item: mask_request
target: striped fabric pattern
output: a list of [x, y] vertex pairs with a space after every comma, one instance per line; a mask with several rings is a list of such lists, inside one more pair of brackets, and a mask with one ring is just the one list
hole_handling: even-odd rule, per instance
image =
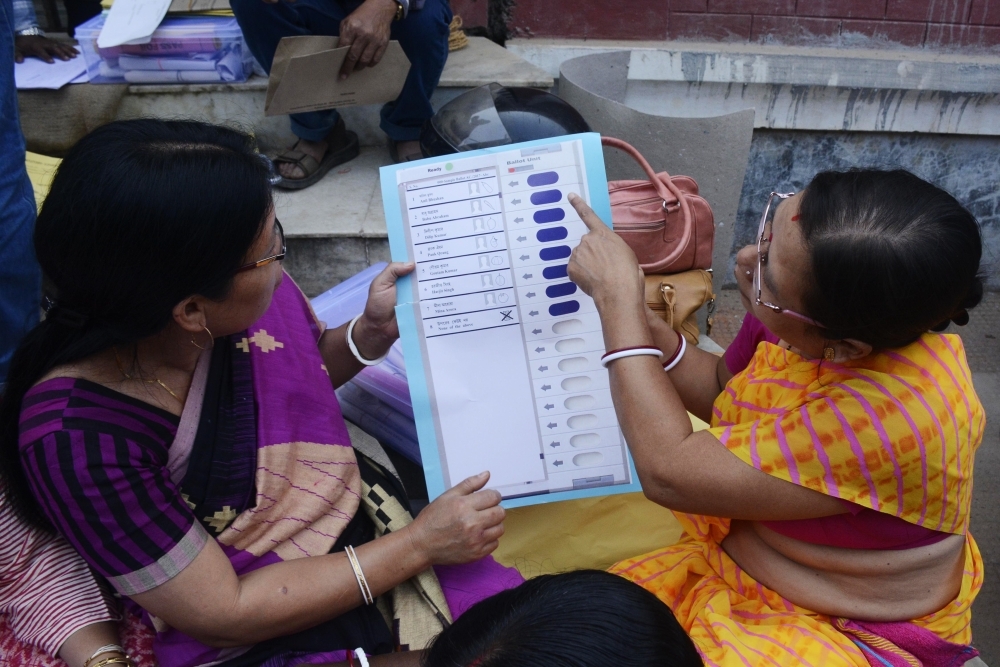
[[[916, 525], [966, 536], [964, 575], [958, 597], [940, 611], [912, 622], [947, 641], [966, 645], [971, 639], [971, 604], [983, 582], [983, 561], [968, 528], [974, 454], [984, 434], [985, 414], [974, 390], [960, 337], [928, 333], [912, 345], [845, 365], [808, 360], [767, 342], [761, 343], [748, 369], [733, 378], [715, 404], [711, 431], [740, 459], [769, 475], [900, 518]], [[616, 564], [612, 570], [646, 587], [667, 603], [694, 640], [708, 665], [869, 666], [863, 651], [827, 617], [796, 606], [753, 579], [719, 547], [729, 530], [729, 519], [675, 513], [687, 533], [677, 545]]]
[[54, 657], [63, 642], [76, 631], [90, 624], [116, 619], [113, 600], [98, 584], [86, 563], [66, 541], [57, 535], [45, 533], [21, 522], [0, 493], [0, 581], [0, 615], [5, 616], [5, 624], [19, 641], [36, 647]]
[[57, 529], [96, 571], [108, 579], [122, 595], [135, 595], [165, 583], [193, 561], [209, 537], [183, 501], [166, 468], [168, 449], [178, 426], [178, 417], [84, 379], [58, 378], [38, 384], [25, 396], [21, 416], [21, 459], [35, 495]]

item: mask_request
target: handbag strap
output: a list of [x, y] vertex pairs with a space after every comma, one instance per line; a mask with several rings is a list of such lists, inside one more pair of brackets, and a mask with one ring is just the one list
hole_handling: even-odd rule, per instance
[[[685, 196], [673, 182], [668, 173], [664, 172], [666, 179], [659, 178], [647, 161], [636, 148], [624, 141], [616, 138], [601, 136], [602, 145], [618, 149], [630, 155], [645, 172], [663, 203], [665, 220], [668, 195], [673, 195], [681, 207], [683, 222], [681, 237], [669, 255], [656, 264], [662, 266], [668, 266], [679, 258], [688, 246], [692, 234], [693, 222], [690, 206]], [[668, 233], [665, 227], [664, 234]]]

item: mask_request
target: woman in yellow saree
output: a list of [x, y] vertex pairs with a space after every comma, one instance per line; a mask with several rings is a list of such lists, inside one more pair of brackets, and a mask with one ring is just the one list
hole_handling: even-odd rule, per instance
[[[644, 307], [641, 274], [632, 251], [578, 199], [573, 202], [590, 229], [570, 260], [570, 277], [594, 298], [601, 316], [608, 351], [629, 350], [608, 361], [615, 406], [647, 497], [674, 511], [686, 530], [680, 543], [617, 564], [611, 570], [642, 585], [669, 605], [709, 665], [961, 665], [977, 654], [971, 647], [970, 606], [984, 579], [982, 559], [968, 530], [974, 453], [982, 438], [985, 419], [958, 336], [932, 333], [953, 321], [963, 324], [982, 295], [980, 230], [974, 218], [948, 194], [904, 171], [857, 171], [819, 174], [801, 194], [770, 194], [754, 244], [738, 252], [735, 273], [748, 316], [740, 342], [754, 352], [745, 368], [727, 369], [725, 361], [696, 349], [684, 349], [678, 336]], [[685, 410], [711, 421], [711, 429], [693, 434]]]

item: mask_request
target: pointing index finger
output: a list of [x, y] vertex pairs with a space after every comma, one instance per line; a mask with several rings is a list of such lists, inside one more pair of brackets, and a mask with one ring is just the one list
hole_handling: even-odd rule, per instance
[[583, 221], [591, 232], [607, 231], [608, 227], [584, 200], [584, 199], [575, 193], [571, 193], [568, 197], [569, 203], [573, 206], [580, 216]]

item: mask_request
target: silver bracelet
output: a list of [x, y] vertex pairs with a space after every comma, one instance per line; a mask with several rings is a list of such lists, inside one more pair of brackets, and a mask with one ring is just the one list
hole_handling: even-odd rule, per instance
[[346, 545], [345, 550], [353, 570], [364, 600], [366, 605], [370, 605], [374, 603], [374, 597], [371, 592], [354, 549], [351, 545]]
[[15, 36], [37, 36], [44, 37], [47, 35], [45, 33], [39, 26], [35, 25], [15, 32]]
[[353, 331], [356, 324], [363, 315], [358, 315], [351, 320], [347, 330], [347, 341], [349, 348], [357, 361], [366, 366], [374, 366], [379, 364], [386, 359], [389, 354], [390, 350], [386, 350], [385, 354], [378, 358], [373, 360], [366, 359], [361, 354], [353, 340]]

